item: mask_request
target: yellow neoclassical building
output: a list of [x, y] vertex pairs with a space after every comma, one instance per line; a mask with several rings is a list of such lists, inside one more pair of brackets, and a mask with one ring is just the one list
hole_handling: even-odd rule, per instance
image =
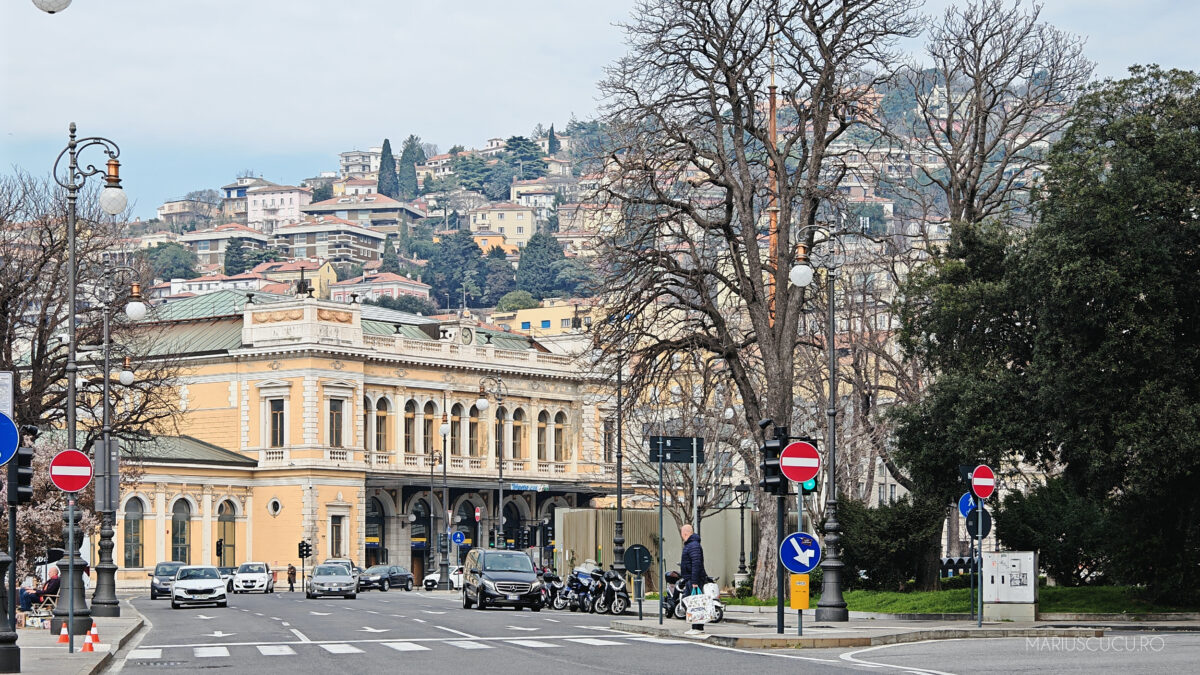
[[[570, 357], [552, 354], [527, 337], [489, 330], [465, 321], [440, 321], [377, 307], [240, 291], [222, 291], [162, 305], [153, 316], [158, 357], [178, 359], [183, 369], [179, 380], [180, 434], [125, 446], [122, 455], [139, 467], [138, 483], [121, 494], [116, 553], [120, 581], [144, 583], [147, 571], [160, 561], [233, 565], [255, 559], [279, 568], [296, 563], [299, 540], [311, 541], [316, 558], [347, 557], [362, 565], [384, 562], [408, 566], [419, 576], [438, 560], [431, 533], [463, 531], [466, 547], [485, 543], [495, 523], [499, 489], [503, 487], [503, 538], [549, 560], [551, 540], [543, 525], [558, 507], [580, 507], [607, 493], [615, 478], [611, 462], [611, 432], [587, 377]], [[502, 379], [507, 395], [480, 410], [480, 380], [485, 377]]]

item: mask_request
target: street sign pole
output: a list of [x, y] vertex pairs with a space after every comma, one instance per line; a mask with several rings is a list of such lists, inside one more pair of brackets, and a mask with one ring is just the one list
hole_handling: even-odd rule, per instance
[[[74, 512], [75, 502], [74, 493], [70, 493], [68, 500], [68, 577], [76, 584], [74, 562], [75, 554], [74, 533]], [[75, 609], [74, 592], [68, 595], [68, 653], [74, 653], [74, 613]]]
[[658, 535], [658, 565], [660, 573], [659, 598], [659, 622], [661, 626], [664, 622], [663, 611], [663, 604], [666, 592], [665, 585], [665, 577], [663, 553], [664, 546], [663, 533], [663, 500], [664, 496], [663, 489], [663, 462], [662, 439], [660, 436], [658, 443], [659, 484]]
[[697, 444], [694, 437], [691, 444], [692, 448], [692, 468], [693, 490], [693, 516], [692, 521], [695, 532], [699, 534], [700, 530], [698, 495], [698, 477]]
[[982, 589], [982, 550], [983, 528], [983, 502], [982, 498], [976, 497], [977, 536], [977, 541], [976, 552], [978, 559], [976, 563], [977, 575], [979, 579], [979, 584], [977, 620], [977, 627], [982, 627], [983, 600]]

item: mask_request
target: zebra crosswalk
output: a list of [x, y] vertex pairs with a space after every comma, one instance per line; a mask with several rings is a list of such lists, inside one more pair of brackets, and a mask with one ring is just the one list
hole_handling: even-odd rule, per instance
[[536, 639], [525, 638], [423, 639], [386, 641], [304, 642], [261, 644], [241, 644], [226, 646], [184, 646], [144, 647], [132, 650], [126, 655], [126, 667], [136, 667], [140, 664], [149, 665], [162, 660], [235, 658], [257, 654], [266, 657], [302, 656], [315, 650], [334, 655], [355, 655], [377, 650], [392, 650], [402, 652], [421, 652], [494, 649], [500, 647], [514, 647], [530, 649], [549, 649], [584, 646], [591, 647], [614, 647], [636, 643], [670, 644], [683, 645], [692, 643], [686, 640], [633, 636], [608, 636], [604, 638], [560, 636], [550, 637], [540, 636]]

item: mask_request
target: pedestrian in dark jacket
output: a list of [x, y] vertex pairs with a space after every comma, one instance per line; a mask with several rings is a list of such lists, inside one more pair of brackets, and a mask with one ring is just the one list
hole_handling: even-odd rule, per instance
[[289, 564], [287, 570], [287, 581], [289, 585], [289, 592], [294, 592], [294, 588], [296, 580], [297, 571], [293, 564]]
[[[681, 529], [681, 537], [684, 542], [680, 564], [680, 575], [686, 581], [685, 596], [692, 594], [694, 588], [702, 590], [708, 578], [704, 565], [704, 556], [700, 536], [694, 533], [693, 527], [689, 524], [684, 524]], [[704, 624], [693, 624], [689, 634], [695, 635], [703, 633]]]

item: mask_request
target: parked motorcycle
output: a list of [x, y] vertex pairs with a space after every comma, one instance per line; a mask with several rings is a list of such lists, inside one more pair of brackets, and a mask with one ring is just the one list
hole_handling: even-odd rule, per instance
[[564, 585], [560, 577], [552, 573], [545, 573], [542, 578], [543, 580], [542, 592], [543, 598], [543, 606], [552, 607], [553, 609], [560, 610], [566, 608], [566, 597], [564, 591]]
[[592, 583], [590, 588], [591, 604], [587, 611], [597, 613], [607, 613], [609, 606], [607, 596], [607, 580], [605, 572], [602, 568], [597, 567], [590, 572], [592, 579]]
[[603, 580], [594, 606], [596, 613], [602, 613], [606, 611], [614, 615], [619, 615], [624, 613], [630, 605], [630, 598], [624, 576], [612, 570], [603, 573]]
[[585, 568], [576, 568], [569, 576], [566, 584], [567, 598], [567, 607], [572, 611], [591, 611], [593, 600], [591, 593], [592, 580], [591, 571]]

